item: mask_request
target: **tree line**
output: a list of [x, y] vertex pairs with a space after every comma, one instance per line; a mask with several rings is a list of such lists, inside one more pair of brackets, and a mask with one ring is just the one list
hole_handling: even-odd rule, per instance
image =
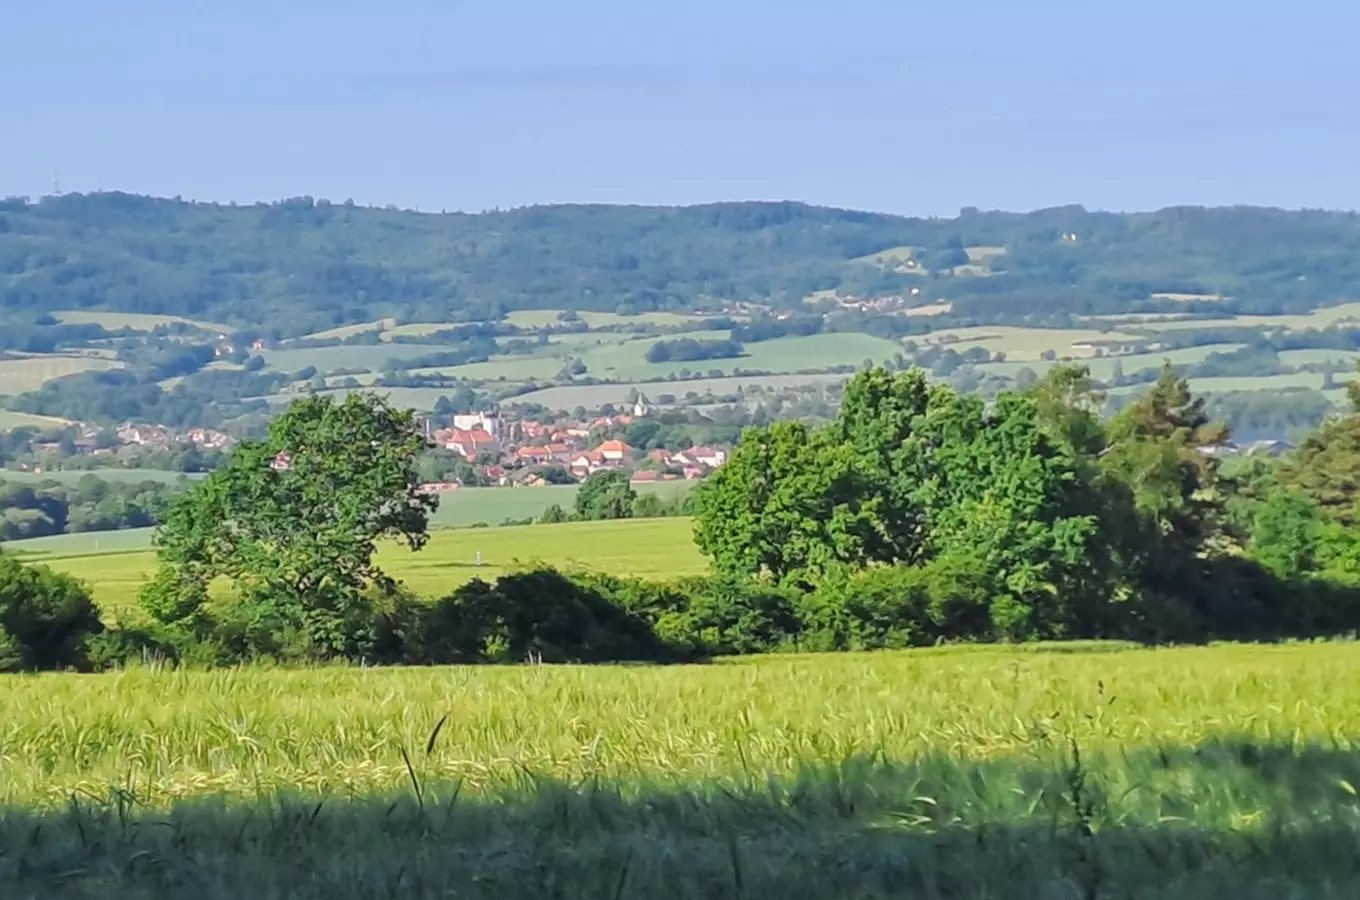
[[[1098, 414], [1102, 401], [1082, 367], [1058, 367], [1025, 392], [1004, 392], [991, 404], [926, 380], [922, 371], [867, 370], [850, 380], [837, 418], [816, 427], [785, 421], [748, 429], [726, 465], [699, 488], [694, 499], [696, 543], [711, 562], [711, 575], [668, 581], [533, 567], [464, 585], [435, 600], [418, 599], [374, 564], [374, 549], [382, 538], [422, 547], [435, 499], [418, 491], [417, 464], [423, 443], [413, 416], [372, 395], [303, 399], [274, 421], [266, 439], [242, 442], [225, 466], [170, 502], [156, 539], [162, 567], [140, 594], [141, 615], [121, 613], [115, 630], [83, 612], [79, 584], [7, 563], [7, 573], [30, 587], [0, 593], [0, 617], [17, 658], [70, 666], [104, 666], [149, 653], [205, 666], [259, 659], [400, 662], [675, 660], [779, 650], [854, 650], [966, 641], [1115, 638], [1153, 643], [1339, 635], [1360, 628], [1360, 384], [1349, 388], [1356, 410], [1330, 420], [1282, 462], [1259, 460], [1232, 478], [1205, 449], [1229, 437], [1169, 367], [1149, 393], [1105, 422]], [[623, 516], [635, 500], [618, 477], [601, 477], [578, 497], [579, 518]], [[70, 652], [24, 651], [26, 633]], [[209, 600], [208, 586], [223, 578], [234, 586], [229, 595]], [[49, 583], [58, 605], [38, 594]], [[26, 609], [49, 624], [26, 622]]]
[[50, 480], [33, 483], [0, 479], [0, 542], [67, 533], [100, 531], [153, 526], [167, 507], [171, 495], [182, 487], [151, 480], [135, 483], [111, 482], [90, 473], [71, 486]]

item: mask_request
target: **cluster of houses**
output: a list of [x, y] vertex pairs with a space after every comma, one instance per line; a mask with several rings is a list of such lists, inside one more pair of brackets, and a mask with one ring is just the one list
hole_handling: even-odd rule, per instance
[[1230, 441], [1217, 444], [1200, 446], [1196, 448], [1202, 455], [1221, 458], [1236, 456], [1270, 456], [1275, 457], [1280, 456], [1295, 448], [1293, 444], [1283, 440], [1268, 439], [1255, 441], [1245, 444], [1240, 444]]
[[[136, 425], [129, 422], [118, 427], [116, 434], [120, 443], [136, 445], [167, 448], [175, 444], [191, 444], [207, 449], [223, 449], [230, 445], [233, 439], [227, 434], [214, 429], [198, 427], [177, 431], [158, 425]], [[96, 436], [100, 429], [94, 429]]]
[[[546, 425], [528, 420], [506, 424], [495, 412], [455, 416], [450, 427], [427, 432], [432, 445], [463, 456], [469, 462], [482, 465], [482, 474], [495, 483], [511, 486], [536, 486], [548, 483], [541, 469], [550, 466], [563, 468], [579, 481], [600, 470], [629, 470], [630, 480], [636, 483], [701, 478], [727, 461], [727, 450], [715, 447], [700, 447], [677, 451], [655, 450], [643, 454], [617, 438], [594, 443], [591, 436], [633, 423], [635, 415], [602, 416], [589, 421]], [[451, 484], [430, 484], [427, 489], [437, 491], [457, 488]]]

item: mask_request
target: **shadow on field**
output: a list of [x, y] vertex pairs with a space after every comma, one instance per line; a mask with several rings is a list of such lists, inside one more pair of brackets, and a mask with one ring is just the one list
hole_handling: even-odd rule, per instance
[[468, 898], [779, 898], [783, 900], [908, 897], [1001, 898], [1198, 898], [1229, 893], [1235, 900], [1360, 897], [1360, 803], [1351, 787], [1360, 782], [1360, 753], [1324, 748], [1227, 742], [1085, 758], [1051, 744], [1045, 752], [974, 763], [939, 757], [904, 763], [862, 757], [781, 779], [629, 787], [591, 782], [571, 786], [524, 776], [522, 783], [474, 800], [453, 784], [423, 785], [414, 760], [411, 790], [402, 796], [355, 798], [276, 797], [257, 801], [198, 800], [165, 811], [141, 810], [126, 797], [44, 813], [9, 809], [0, 820], [0, 880], [6, 896], [57, 898]]

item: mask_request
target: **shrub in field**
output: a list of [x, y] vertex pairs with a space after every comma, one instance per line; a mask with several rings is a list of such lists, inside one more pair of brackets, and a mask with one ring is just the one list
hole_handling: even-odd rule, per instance
[[995, 637], [987, 571], [975, 559], [946, 556], [920, 566], [876, 566], [826, 582], [800, 604], [809, 643], [819, 649], [873, 649], [931, 645], [942, 640], [987, 640]]
[[621, 470], [602, 470], [590, 474], [582, 484], [575, 496], [575, 518], [582, 520], [622, 519], [631, 517], [637, 495], [630, 483], [628, 472]]
[[71, 576], [54, 572], [46, 566], [24, 564], [12, 556], [0, 554], [0, 669], [23, 670], [82, 668], [87, 665], [86, 641], [104, 630], [95, 606], [83, 584]]
[[684, 600], [684, 607], [661, 613], [655, 620], [656, 633], [670, 644], [708, 655], [731, 655], [766, 652], [794, 644], [803, 627], [796, 611], [798, 591], [726, 576], [680, 579], [672, 586]]
[[597, 584], [546, 567], [503, 575], [493, 583], [475, 579], [434, 602], [423, 602], [400, 592], [379, 602], [375, 623], [375, 658], [382, 661], [421, 664], [542, 661], [547, 662], [593, 662], [667, 659], [672, 654], [644, 616], [619, 604]]

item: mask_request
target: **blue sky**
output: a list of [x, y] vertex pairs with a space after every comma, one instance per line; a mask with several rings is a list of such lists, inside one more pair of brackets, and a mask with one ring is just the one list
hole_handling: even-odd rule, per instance
[[138, 0], [5, 0], [0, 58], [0, 194], [41, 195], [58, 175], [63, 190], [119, 190], [242, 202], [305, 194], [431, 210], [470, 210], [554, 202], [688, 203], [730, 199], [787, 199], [921, 215], [950, 215], [965, 205], [1016, 210], [1074, 202], [1106, 209], [1143, 209], [1182, 203], [1360, 208], [1360, 55], [1352, 51], [1360, 10], [1354, 4], [1142, 0], [1136, 3], [971, 0], [967, 5], [883, 0], [742, 0], [521, 2], [248, 0], [216, 4]]

